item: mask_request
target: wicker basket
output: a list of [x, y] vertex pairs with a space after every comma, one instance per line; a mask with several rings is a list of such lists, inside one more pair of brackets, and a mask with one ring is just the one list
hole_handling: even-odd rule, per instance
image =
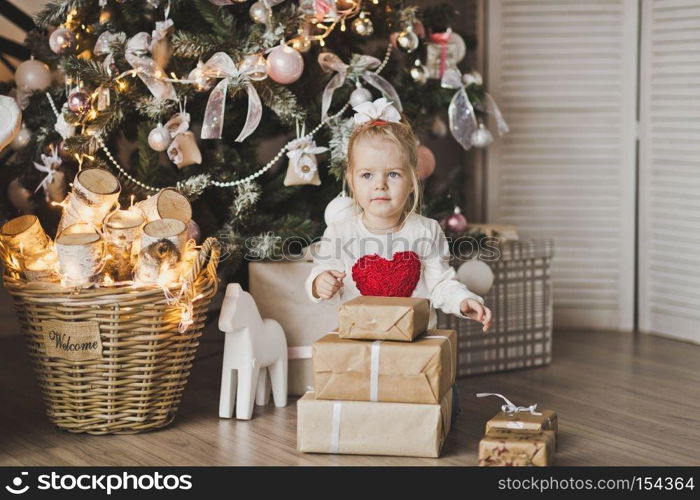
[[[552, 240], [507, 241], [500, 245], [500, 259], [488, 263], [494, 273], [494, 284], [484, 299], [494, 313], [493, 324], [488, 333], [484, 334], [481, 323], [445, 314], [438, 310], [438, 327], [457, 330], [459, 340], [458, 363], [458, 376], [464, 376], [546, 365], [551, 362], [552, 324], [552, 288], [550, 268], [554, 245]], [[457, 266], [462, 262], [453, 262]]]
[[[194, 297], [192, 323], [184, 333], [179, 333], [178, 328], [181, 318], [181, 308], [167, 304], [162, 289], [157, 287], [136, 287], [83, 289], [76, 293], [44, 288], [25, 282], [21, 275], [5, 270], [4, 283], [14, 300], [21, 329], [26, 339], [50, 420], [62, 429], [75, 433], [108, 434], [136, 433], [166, 426], [174, 419], [189, 375], [205, 322], [208, 305], [217, 290], [218, 282], [216, 271], [219, 257], [219, 245], [215, 239], [209, 237], [204, 243], [188, 277]], [[72, 361], [57, 357], [48, 357], [44, 336], [45, 321], [76, 322], [76, 328], [97, 324], [102, 347], [102, 359]]]

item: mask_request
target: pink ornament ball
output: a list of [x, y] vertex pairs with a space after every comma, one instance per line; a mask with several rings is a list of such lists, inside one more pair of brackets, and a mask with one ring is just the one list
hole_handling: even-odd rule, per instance
[[267, 75], [274, 81], [281, 84], [289, 84], [294, 82], [299, 79], [304, 69], [304, 60], [300, 53], [294, 48], [285, 45], [281, 45], [272, 49], [267, 58]]
[[444, 218], [441, 225], [442, 225], [446, 232], [456, 234], [463, 233], [467, 230], [468, 224], [467, 219], [461, 214], [461, 210], [459, 207], [455, 207], [454, 212], [450, 215]]
[[417, 149], [417, 165], [418, 175], [421, 180], [425, 180], [431, 175], [432, 175], [436, 167], [436, 160], [432, 151], [428, 148], [420, 144]]

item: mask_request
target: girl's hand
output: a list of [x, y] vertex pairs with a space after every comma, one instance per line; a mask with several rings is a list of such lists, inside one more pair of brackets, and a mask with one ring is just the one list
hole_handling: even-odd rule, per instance
[[333, 270], [325, 271], [320, 274], [314, 279], [312, 289], [313, 295], [317, 298], [327, 300], [333, 297], [340, 288], [344, 286], [343, 281], [346, 274], [345, 272]]
[[460, 309], [463, 314], [472, 319], [480, 322], [484, 325], [482, 330], [486, 333], [492, 322], [492, 313], [490, 309], [474, 299], [464, 299], [460, 305]]

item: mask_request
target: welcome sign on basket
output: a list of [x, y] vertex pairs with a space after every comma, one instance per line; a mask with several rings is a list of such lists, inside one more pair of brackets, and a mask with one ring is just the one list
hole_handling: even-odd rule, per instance
[[102, 346], [98, 323], [93, 321], [79, 322], [70, 322], [53, 320], [43, 322], [44, 343], [47, 356], [60, 358], [75, 361], [102, 359]]

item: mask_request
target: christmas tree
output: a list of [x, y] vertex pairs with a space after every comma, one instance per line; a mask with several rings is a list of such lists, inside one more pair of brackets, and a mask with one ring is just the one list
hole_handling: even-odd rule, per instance
[[[16, 88], [1, 87], [2, 94], [13, 93], [23, 109], [23, 125], [0, 174], [8, 195], [3, 207], [6, 219], [20, 212], [35, 212], [49, 231], [55, 230], [68, 180], [87, 165], [105, 168], [120, 176], [123, 207], [172, 185], [190, 199], [202, 236], [218, 236], [229, 255], [229, 270], [235, 269], [245, 256], [266, 257], [285, 241], [308, 242], [323, 232], [325, 207], [341, 192], [345, 165], [345, 145], [350, 133], [353, 105], [384, 96], [400, 108], [418, 133], [440, 126], [465, 148], [486, 146], [493, 138], [480, 117], [487, 111], [495, 116], [499, 134], [508, 130], [493, 101], [484, 90], [480, 75], [457, 65], [476, 44], [452, 31], [450, 24], [455, 12], [445, 4], [422, 9], [396, 1], [362, 0], [259, 0], [53, 0], [35, 17], [37, 28], [29, 33], [26, 43], [34, 59], [21, 64], [15, 75]], [[427, 199], [424, 214], [438, 218], [449, 213], [460, 201], [459, 176], [444, 195]], [[419, 151], [421, 175], [428, 183], [435, 163], [431, 152], [424, 147]]]

